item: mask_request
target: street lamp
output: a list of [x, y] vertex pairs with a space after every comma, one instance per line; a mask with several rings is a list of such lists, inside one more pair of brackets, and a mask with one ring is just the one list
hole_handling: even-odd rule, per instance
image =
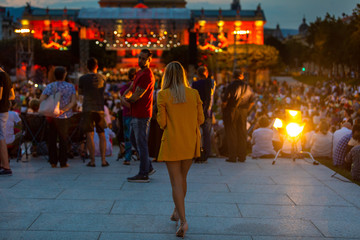
[[235, 71], [237, 63], [237, 50], [236, 52], [237, 44], [237, 36], [240, 35], [244, 36], [245, 34], [246, 38], [246, 45], [247, 43], [250, 31], [248, 30], [240, 30], [236, 31], [237, 30], [233, 31], [234, 37], [234, 62], [233, 71]]

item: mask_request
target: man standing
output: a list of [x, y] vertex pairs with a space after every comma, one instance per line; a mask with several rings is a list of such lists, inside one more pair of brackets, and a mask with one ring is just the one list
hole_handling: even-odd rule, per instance
[[131, 116], [132, 118], [130, 126], [131, 141], [137, 150], [140, 158], [140, 169], [138, 174], [133, 177], [128, 178], [128, 182], [149, 182], [149, 175], [152, 175], [155, 171], [152, 166], [149, 156], [148, 147], [148, 132], [150, 119], [152, 115], [153, 95], [155, 80], [154, 76], [149, 67], [152, 59], [152, 53], [147, 49], [142, 49], [138, 58], [138, 64], [141, 70], [136, 73], [136, 76], [133, 82], [129, 88], [124, 94], [125, 96], [128, 91], [132, 91], [133, 94], [128, 98], [123, 98], [123, 101], [128, 101], [131, 105]]
[[9, 163], [7, 147], [5, 139], [6, 133], [6, 124], [8, 117], [8, 112], [10, 104], [10, 100], [15, 99], [15, 95], [12, 86], [11, 81], [7, 73], [0, 67], [0, 164], [0, 175], [6, 175], [11, 176], [12, 174]]
[[110, 166], [109, 164], [105, 159], [106, 140], [105, 139], [104, 129], [106, 128], [106, 123], [104, 117], [104, 99], [105, 77], [97, 72], [98, 68], [98, 61], [94, 58], [90, 58], [87, 62], [87, 66], [89, 73], [82, 76], [79, 80], [79, 94], [84, 96], [83, 97], [82, 113], [83, 112], [82, 126], [87, 135], [87, 146], [90, 156], [90, 162], [85, 166], [91, 167], [95, 167], [95, 156], [94, 133], [94, 127], [96, 127], [96, 131], [99, 135], [100, 151], [101, 155], [102, 167]]
[[235, 70], [233, 76], [233, 81], [227, 86], [222, 95], [223, 109], [223, 117], [226, 135], [226, 139], [228, 147], [228, 154], [229, 158], [225, 161], [232, 162], [236, 162], [238, 161], [243, 162], [246, 160], [247, 150], [247, 117], [248, 109], [250, 109], [253, 104], [254, 95], [249, 85], [244, 82], [244, 76], [240, 70]]
[[204, 156], [195, 162], [206, 162], [211, 153], [211, 139], [212, 117], [212, 112], [211, 112], [213, 101], [213, 97], [215, 89], [215, 82], [209, 78], [209, 73], [207, 67], [202, 66], [197, 69], [199, 80], [192, 83], [192, 88], [196, 89], [199, 93], [201, 99], [203, 103], [203, 109], [205, 120], [201, 126], [202, 130], [202, 143], [203, 152]]

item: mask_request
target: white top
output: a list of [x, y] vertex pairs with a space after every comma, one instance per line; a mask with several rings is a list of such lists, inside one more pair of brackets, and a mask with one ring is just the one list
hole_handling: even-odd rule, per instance
[[329, 132], [325, 135], [319, 132], [313, 135], [311, 142], [311, 149], [310, 151], [314, 158], [315, 157], [327, 157], [331, 158], [332, 156], [332, 142], [333, 134], [330, 132]]
[[10, 144], [14, 142], [15, 138], [14, 130], [14, 126], [21, 121], [21, 120], [17, 112], [11, 111], [9, 111], [8, 114], [8, 119], [6, 125], [6, 144]]
[[[294, 146], [294, 151], [297, 152], [302, 151], [302, 143], [301, 138], [297, 137], [294, 139], [290, 137], [286, 136], [284, 139], [283, 145], [281, 151], [282, 152], [286, 154], [290, 154], [292, 153], [292, 149]], [[293, 141], [295, 141], [294, 144], [293, 146]]]
[[345, 136], [352, 133], [352, 130], [349, 129], [345, 127], [342, 127], [342, 128], [335, 131], [333, 135], [333, 154], [335, 151], [335, 149], [337, 145], [343, 136]]
[[315, 133], [315, 131], [311, 131], [304, 134], [305, 139], [304, 148], [305, 150], [309, 150], [311, 147], [311, 142], [312, 138]]
[[273, 137], [273, 130], [268, 128], [259, 128], [255, 130], [254, 129], [252, 136], [252, 144], [254, 144], [252, 147], [252, 157], [257, 158], [255, 157], [260, 157], [264, 155], [268, 155], [271, 154], [275, 155], [276, 153], [273, 147], [272, 141]]
[[[112, 142], [111, 139], [112, 139], [116, 136], [114, 132], [110, 129], [109, 128], [105, 128], [104, 131], [106, 143], [106, 147], [105, 154], [107, 156], [112, 156], [113, 148]], [[97, 157], [101, 156], [100, 149], [100, 142], [98, 134], [95, 130], [94, 132], [94, 138], [95, 152], [95, 156]]]
[[111, 118], [111, 117], [108, 107], [104, 105], [104, 114], [105, 122], [106, 122], [108, 126], [112, 123]]

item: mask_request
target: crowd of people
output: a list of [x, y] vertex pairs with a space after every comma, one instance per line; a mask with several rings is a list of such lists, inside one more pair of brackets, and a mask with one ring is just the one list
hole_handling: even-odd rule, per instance
[[[138, 175], [126, 178], [130, 182], [150, 182], [149, 176], [156, 172], [153, 166], [153, 161], [165, 161], [171, 182], [175, 209], [170, 219], [181, 223], [175, 235], [184, 236], [188, 228], [185, 215], [186, 177], [192, 163], [206, 163], [209, 157], [227, 156], [226, 162], [245, 162], [249, 153], [253, 159], [260, 158], [274, 158], [278, 151], [285, 156], [293, 155], [294, 147], [298, 153], [302, 150], [310, 152], [315, 158], [332, 158], [333, 164], [349, 170], [354, 180], [360, 180], [360, 86], [353, 86], [333, 81], [318, 83], [314, 85], [280, 83], [274, 79], [251, 86], [247, 82], [241, 70], [235, 70], [232, 74], [232, 81], [218, 85], [204, 65], [197, 69], [195, 80], [190, 84], [183, 66], [178, 62], [172, 62], [167, 65], [161, 77], [154, 75], [150, 67], [152, 52], [144, 48], [139, 54], [138, 63], [139, 70], [132, 68], [127, 71], [127, 81], [115, 82], [107, 81], [107, 77], [98, 71], [98, 62], [94, 57], [87, 60], [88, 73], [73, 82], [68, 79], [65, 67], [54, 67], [52, 81], [44, 88], [27, 83], [23, 84], [19, 83], [12, 84], [8, 75], [0, 68], [0, 139], [1, 175], [11, 175], [12, 171], [10, 167], [8, 157], [19, 157], [21, 150], [22, 119], [29, 114], [42, 116], [42, 106], [60, 92], [59, 114], [46, 117], [48, 133], [45, 138], [47, 151], [40, 151], [35, 144], [32, 149], [33, 154], [47, 154], [51, 168], [69, 168], [68, 159], [74, 152], [68, 137], [72, 118], [81, 115], [78, 120], [86, 140], [86, 146], [82, 145], [76, 150], [78, 154], [90, 157], [86, 167], [96, 167], [96, 156], [100, 157], [102, 167], [109, 167], [105, 157], [112, 154], [112, 138], [116, 138], [120, 148], [118, 159], [123, 158], [123, 165], [130, 165], [134, 156], [140, 161]], [[301, 122], [305, 127], [301, 134], [295, 138], [289, 138], [285, 130], [274, 126], [275, 118], [286, 119], [285, 109], [298, 110], [301, 114]]]

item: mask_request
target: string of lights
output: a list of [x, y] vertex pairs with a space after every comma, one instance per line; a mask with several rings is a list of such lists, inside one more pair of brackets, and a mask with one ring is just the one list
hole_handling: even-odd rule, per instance
[[137, 33], [121, 33], [115, 30], [110, 38], [101, 40], [97, 40], [95, 43], [100, 47], [104, 47], [109, 50], [130, 49], [139, 49], [143, 48], [156, 49], [160, 49], [167, 50], [167, 49], [179, 47], [181, 44], [179, 37], [179, 33], [169, 33], [165, 31], [161, 33], [157, 33], [151, 32], [147, 34]]

